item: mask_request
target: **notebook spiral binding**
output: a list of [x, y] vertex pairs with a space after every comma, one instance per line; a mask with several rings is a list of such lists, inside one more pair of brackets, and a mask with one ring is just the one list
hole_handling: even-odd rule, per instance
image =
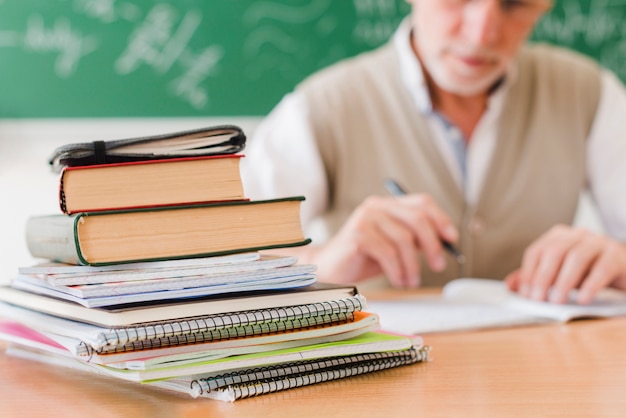
[[95, 351], [97, 354], [103, 354], [139, 350], [143, 350], [188, 344], [204, 343], [235, 338], [258, 336], [274, 333], [285, 332], [291, 332], [313, 327], [322, 326], [328, 326], [353, 321], [354, 314], [350, 312], [342, 312], [332, 314], [315, 316], [307, 318], [288, 319], [281, 321], [270, 322], [263, 324], [257, 324], [237, 326], [211, 330], [203, 331], [197, 333], [177, 335], [159, 338], [136, 341], [122, 345], [116, 346], [107, 346]]
[[192, 380], [191, 385], [191, 392], [193, 397], [211, 397], [232, 401], [264, 394], [358, 375], [429, 360], [429, 346], [423, 347], [413, 347], [407, 350], [399, 352], [389, 352], [369, 353], [290, 363], [238, 371], [224, 374], [209, 378]]
[[97, 344], [81, 343], [78, 349], [78, 355], [87, 356], [98, 354], [164, 347], [175, 345], [189, 344], [260, 335], [277, 332], [286, 332], [307, 327], [334, 324], [353, 320], [354, 312], [362, 310], [366, 304], [364, 296], [357, 295], [348, 298], [309, 304], [249, 311], [234, 312], [227, 314], [188, 318], [175, 321], [166, 321], [155, 323], [146, 323], [137, 326], [111, 329], [99, 335]]

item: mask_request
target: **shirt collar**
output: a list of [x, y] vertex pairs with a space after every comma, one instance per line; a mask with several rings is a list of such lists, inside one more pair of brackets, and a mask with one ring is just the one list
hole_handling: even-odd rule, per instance
[[408, 17], [403, 20], [393, 36], [392, 42], [398, 56], [402, 81], [404, 85], [411, 95], [419, 111], [424, 114], [428, 114], [432, 113], [432, 102], [429, 95], [428, 88], [421, 65], [411, 46], [411, 23]]

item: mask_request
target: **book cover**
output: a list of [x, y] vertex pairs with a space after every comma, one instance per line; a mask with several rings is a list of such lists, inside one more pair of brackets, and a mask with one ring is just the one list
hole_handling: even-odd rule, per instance
[[429, 346], [415, 345], [407, 350], [383, 352], [366, 353], [285, 363], [259, 368], [244, 369], [229, 372], [169, 379], [150, 383], [159, 387], [189, 394], [193, 397], [204, 397], [216, 400], [232, 402], [236, 400], [318, 383], [340, 379], [421, 362], [429, 361]]
[[149, 349], [101, 354], [95, 352], [87, 356], [78, 356], [71, 351], [81, 342], [73, 339], [37, 331], [17, 323], [12, 323], [14, 329], [8, 330], [6, 321], [0, 321], [0, 339], [26, 347], [60, 355], [84, 362], [107, 365], [117, 368], [127, 368], [133, 370], [147, 370], [152, 367], [160, 367], [173, 362], [180, 364], [192, 362], [201, 357], [207, 360], [216, 360], [235, 355], [249, 354], [316, 344], [328, 343], [354, 337], [377, 329], [374, 316], [370, 316], [358, 322], [346, 323], [332, 327], [307, 328], [294, 333], [279, 333], [250, 337], [246, 340], [237, 339], [203, 343], [192, 343], [177, 345], [164, 345]]
[[[86, 343], [77, 338], [38, 330], [15, 321], [0, 320], [0, 339], [47, 351], [58, 352], [84, 362], [106, 365], [120, 369], [145, 370], [195, 362], [199, 359], [214, 360], [236, 355], [258, 353], [272, 350], [339, 341], [378, 329], [378, 317], [370, 313], [358, 313], [353, 321], [347, 321], [299, 327], [286, 331], [267, 332], [251, 334], [245, 337], [214, 339], [199, 334], [197, 341], [189, 335], [167, 339], [163, 337], [140, 341], [115, 348], [105, 347], [100, 350], [93, 350], [85, 347]], [[250, 332], [255, 328], [259, 326], [250, 326]]]
[[79, 213], [71, 216], [59, 215], [36, 216], [28, 219], [26, 226], [26, 240], [29, 251], [35, 257], [72, 264], [95, 265], [213, 256], [309, 244], [310, 240], [304, 237], [300, 217], [300, 205], [304, 198], [300, 196], [269, 200], [223, 202], [218, 203], [130, 210]]
[[265, 352], [260, 352], [211, 360], [198, 359], [193, 363], [163, 365], [145, 370], [122, 369], [101, 365], [92, 364], [96, 369], [112, 376], [127, 380], [140, 382], [206, 373], [221, 372], [241, 368], [249, 368], [294, 361], [316, 359], [344, 355], [351, 355], [374, 352], [407, 350], [417, 343], [422, 341], [420, 337], [410, 337], [383, 333], [374, 331], [365, 333], [355, 337], [338, 341]]
[[55, 149], [48, 161], [54, 171], [59, 171], [66, 166], [81, 166], [152, 160], [210, 155], [234, 154], [242, 151], [246, 143], [246, 136], [241, 128], [235, 125], [217, 125], [203, 128], [133, 138], [66, 144]]
[[[12, 356], [113, 377], [189, 394], [193, 397], [203, 396], [224, 401], [229, 401], [352, 376], [428, 361], [430, 348], [419, 337], [391, 336], [376, 332], [371, 332], [339, 341], [295, 347], [279, 348], [289, 344], [276, 344], [276, 349], [215, 359], [200, 359], [181, 362], [165, 367], [143, 370], [122, 369], [85, 362], [61, 353], [24, 345], [11, 345], [6, 352]], [[144, 379], [148, 376], [171, 376], [166, 378]]]
[[59, 203], [62, 212], [68, 214], [86, 212], [191, 204], [245, 199], [239, 168], [241, 154], [204, 156], [158, 160], [151, 160], [121, 163], [67, 167], [62, 170], [59, 181]]
[[[317, 266], [313, 264], [295, 264], [295, 257], [277, 257], [238, 264], [214, 266], [194, 267], [179, 269], [146, 269], [95, 273], [84, 275], [67, 275], [19, 274], [12, 280], [22, 280], [56, 288], [81, 297], [114, 295], [112, 294], [139, 293], [145, 289], [150, 290], [168, 290], [174, 288], [169, 286], [187, 287], [184, 283], [201, 286], [222, 283], [228, 283], [235, 280], [239, 277], [253, 277], [257, 274], [262, 275], [274, 272], [278, 275], [287, 275], [295, 273], [311, 273], [315, 271]], [[191, 257], [189, 260], [198, 260]]]
[[231, 285], [249, 281], [259, 281], [296, 276], [308, 275], [314, 273], [317, 267], [312, 264], [297, 264], [290, 266], [271, 268], [265, 268], [247, 271], [237, 271], [217, 273], [176, 274], [176, 272], [164, 272], [163, 276], [156, 274], [150, 278], [127, 281], [118, 281], [103, 283], [81, 284], [74, 285], [56, 284], [51, 283], [44, 277], [29, 275], [17, 275], [12, 282], [20, 281], [55, 290], [82, 298], [114, 296], [174, 290], [199, 287], [220, 286], [226, 289]]
[[74, 302], [29, 292], [6, 286], [0, 286], [0, 301], [45, 313], [77, 321], [90, 323], [107, 327], [129, 326], [148, 322], [167, 321], [176, 319], [227, 313], [235, 311], [255, 310], [324, 302], [357, 295], [355, 286], [345, 286], [326, 283], [317, 283], [311, 286], [279, 291], [260, 291], [218, 295], [201, 298], [185, 299], [171, 301], [156, 301], [104, 308], [88, 308]]
[[[354, 337], [331, 342], [232, 356], [216, 359], [199, 358], [189, 361], [161, 364], [142, 370], [115, 367], [86, 362], [73, 358], [74, 362], [89, 366], [89, 370], [125, 380], [146, 383], [157, 380], [212, 373], [223, 373], [245, 368], [251, 368], [281, 364], [297, 361], [302, 361], [340, 356], [355, 355], [361, 355], [365, 353], [388, 352], [399, 352], [410, 349], [415, 346], [423, 347], [423, 340], [419, 337], [396, 335], [374, 331], [364, 333]], [[37, 350], [43, 355], [53, 356], [55, 354]]]
[[[244, 292], [270, 290], [285, 290], [308, 286], [316, 283], [316, 275], [304, 272], [281, 276], [272, 271], [264, 275], [249, 274], [231, 276], [230, 281], [203, 285], [193, 284], [187, 281], [188, 286], [179, 284], [177, 280], [165, 279], [169, 280], [168, 289], [158, 288], [160, 280], [151, 279], [142, 284], [143, 288], [135, 293], [120, 292], [118, 295], [112, 287], [105, 290], [110, 294], [104, 295], [79, 296], [75, 292], [71, 292], [72, 287], [58, 286], [51, 286], [46, 281], [21, 275], [10, 283], [13, 288], [67, 300], [77, 303], [89, 308], [125, 305], [134, 303], [202, 297], [223, 294], [232, 294]], [[314, 265], [302, 265], [306, 268]], [[20, 281], [19, 277], [28, 278]]]
[[126, 263], [101, 266], [91, 266], [77, 265], [54, 262], [43, 262], [28, 266], [18, 267], [18, 273], [47, 278], [51, 284], [62, 284], [67, 285], [139, 280], [153, 278], [155, 274], [173, 274], [183, 276], [196, 272], [203, 273], [217, 273], [222, 272], [255, 270], [264, 266], [271, 267], [277, 267], [291, 265], [297, 262], [297, 257], [272, 255], [264, 255], [262, 261], [260, 252], [250, 252], [222, 256], [178, 259], [148, 262]]
[[[378, 323], [377, 316], [370, 321], [365, 318], [376, 315], [360, 313], [367, 303], [362, 295], [356, 295], [351, 297], [308, 304], [224, 313], [137, 324], [121, 327], [106, 327], [63, 318], [0, 302], [0, 316], [4, 319], [19, 323], [26, 327], [51, 336], [60, 336], [74, 340], [73, 344], [67, 346], [75, 355], [90, 356], [94, 353], [114, 353], [150, 349], [135, 358], [161, 356], [159, 348], [189, 344], [197, 345], [216, 341], [249, 338], [256, 336], [291, 333], [308, 328], [311, 336], [327, 335], [357, 329], [359, 325], [347, 325], [353, 322], [360, 322], [362, 327]], [[273, 341], [273, 339], [258, 339], [249, 344], [261, 344]], [[305, 338], [303, 333], [284, 338], [291, 339]], [[202, 350], [214, 347], [204, 345]], [[330, 325], [334, 325], [332, 330], [326, 330]], [[248, 344], [247, 340], [236, 344]], [[220, 348], [232, 347], [227, 345]]]

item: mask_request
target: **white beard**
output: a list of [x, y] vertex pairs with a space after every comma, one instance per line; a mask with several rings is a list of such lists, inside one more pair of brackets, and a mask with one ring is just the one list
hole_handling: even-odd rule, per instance
[[[440, 55], [434, 56], [428, 53], [422, 57], [422, 64], [439, 88], [451, 93], [466, 97], [470, 97], [488, 92], [491, 87], [504, 75], [505, 69], [500, 66], [494, 67], [492, 71], [477, 75], [469, 68], [464, 68], [461, 62], [446, 62], [444, 58]], [[493, 53], [481, 51], [477, 52], [472, 51], [466, 54], [469, 56], [478, 56], [487, 60], [500, 61]]]

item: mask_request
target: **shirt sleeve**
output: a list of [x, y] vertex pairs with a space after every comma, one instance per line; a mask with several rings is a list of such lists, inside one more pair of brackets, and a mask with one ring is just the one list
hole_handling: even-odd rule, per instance
[[327, 177], [308, 116], [308, 106], [302, 96], [296, 92], [286, 95], [270, 114], [261, 122], [250, 139], [241, 167], [242, 177], [246, 194], [251, 199], [266, 199], [300, 195], [305, 197], [302, 207], [301, 216], [305, 232], [310, 235], [313, 222], [326, 210], [328, 199]]
[[620, 241], [626, 242], [626, 93], [626, 89], [619, 79], [612, 73], [605, 70], [602, 75], [602, 85], [601, 96], [597, 113], [588, 140], [588, 176], [590, 191], [607, 234]]

